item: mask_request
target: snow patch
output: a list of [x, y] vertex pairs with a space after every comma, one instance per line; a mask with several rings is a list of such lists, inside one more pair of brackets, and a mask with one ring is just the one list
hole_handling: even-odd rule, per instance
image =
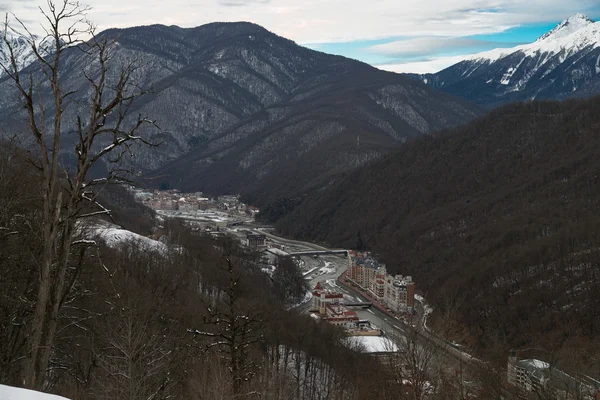
[[109, 248], [118, 248], [128, 243], [140, 245], [138, 246], [147, 251], [157, 252], [165, 255], [169, 250], [167, 245], [159, 241], [151, 239], [133, 232], [111, 225], [97, 225], [90, 228], [91, 237], [97, 237], [103, 240]]
[[319, 275], [335, 273], [336, 272], [336, 268], [335, 267], [331, 267], [332, 263], [330, 262], [325, 261], [325, 266], [320, 268], [319, 271]]
[[48, 394], [31, 390], [2, 385], [0, 383], [0, 399], [3, 400], [67, 400], [66, 398], [55, 395]]
[[299, 306], [307, 303], [312, 300], [313, 296], [312, 292], [309, 290], [307, 290], [302, 300], [296, 304], [295, 304], [288, 308], [288, 309], [295, 308]]
[[547, 363], [543, 361], [536, 359], [527, 359], [525, 360], [521, 360], [522, 363], [525, 363], [530, 365], [536, 368], [541, 369], [546, 369], [550, 367], [551, 366]]
[[268, 275], [268, 276], [272, 278], [274, 273], [276, 269], [276, 266], [272, 265], [268, 265], [261, 267], [261, 271]]
[[349, 347], [354, 347], [360, 345], [365, 353], [383, 353], [398, 352], [399, 350], [398, 346], [391, 340], [389, 338], [381, 336], [352, 336], [347, 339]]

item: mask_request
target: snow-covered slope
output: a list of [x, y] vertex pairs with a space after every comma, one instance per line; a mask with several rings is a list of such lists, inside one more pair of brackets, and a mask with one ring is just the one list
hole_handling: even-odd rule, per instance
[[118, 248], [125, 244], [138, 244], [143, 250], [166, 254], [168, 251], [168, 246], [163, 243], [132, 232], [128, 230], [123, 229], [111, 224], [99, 223], [90, 229], [90, 238], [99, 238], [105, 242], [107, 246], [114, 248]]
[[600, 22], [595, 22], [582, 14], [577, 14], [560, 23], [553, 29], [539, 38], [535, 42], [511, 48], [496, 49], [476, 54], [438, 73], [416, 76], [427, 84], [486, 106], [493, 106], [510, 101], [520, 101], [534, 99], [563, 99], [574, 96], [584, 96], [600, 92]]
[[[9, 46], [5, 43], [4, 37], [9, 43], [13, 50], [18, 67], [19, 70], [31, 64], [35, 60], [35, 56], [27, 39], [25, 36], [18, 35], [10, 31], [0, 31], [0, 65], [4, 65], [6, 66], [10, 65], [10, 55]], [[3, 68], [0, 68], [0, 78], [5, 74]], [[39, 37], [34, 39], [39, 42]]]
[[[541, 54], [546, 54], [549, 56], [563, 52], [567, 56], [580, 51], [589, 47], [595, 48], [600, 46], [600, 22], [594, 22], [586, 16], [582, 14], [577, 14], [564, 21], [532, 43], [506, 49], [495, 49], [490, 51], [479, 53], [468, 58], [468, 60], [476, 60], [494, 62], [518, 52], [529, 57], [535, 57]], [[547, 61], [549, 57], [543, 59], [540, 68]]]
[[0, 383], [0, 399], [3, 400], [67, 400], [66, 398], [58, 396], [25, 389], [2, 385]]

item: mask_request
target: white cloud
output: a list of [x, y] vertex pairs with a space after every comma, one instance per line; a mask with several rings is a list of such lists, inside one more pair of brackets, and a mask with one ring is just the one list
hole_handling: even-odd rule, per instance
[[[382, 0], [374, 1], [354, 0], [136, 0], [82, 0], [94, 8], [89, 16], [101, 29], [159, 23], [189, 27], [215, 21], [238, 21], [243, 20], [255, 22], [276, 33], [302, 43], [334, 42], [385, 38], [397, 36], [410, 37], [438, 36], [457, 37], [477, 34], [498, 32], [512, 26], [529, 23], [559, 20], [577, 11], [584, 12], [597, 5], [597, 0], [531, 0], [527, 1], [515, 0]], [[45, 0], [4, 0], [1, 8], [11, 10], [24, 18], [33, 19], [36, 13], [31, 11], [31, 5], [45, 5]]]
[[438, 37], [435, 36], [431, 37], [421, 37], [395, 41], [369, 47], [367, 51], [388, 56], [399, 57], [421, 56], [431, 54], [432, 52], [445, 51], [450, 51], [461, 48], [467, 47], [482, 46], [490, 43], [488, 42], [467, 38], [460, 38]]
[[469, 55], [460, 55], [458, 56], [450, 56], [434, 58], [429, 60], [412, 62], [377, 65], [376, 67], [383, 70], [401, 73], [416, 73], [420, 74], [427, 73], [436, 73], [469, 57]]

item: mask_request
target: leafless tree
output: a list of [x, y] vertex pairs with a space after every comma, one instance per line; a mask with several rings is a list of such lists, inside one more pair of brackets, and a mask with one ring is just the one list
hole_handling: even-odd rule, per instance
[[231, 378], [231, 394], [233, 398], [241, 398], [256, 394], [252, 391], [243, 391], [248, 387], [247, 383], [255, 376], [257, 365], [252, 356], [254, 348], [263, 338], [262, 328], [264, 315], [260, 308], [253, 310], [251, 297], [248, 291], [248, 283], [243, 282], [243, 278], [249, 265], [234, 242], [227, 240], [222, 245], [222, 256], [217, 265], [217, 273], [222, 274], [223, 278], [222, 285], [204, 301], [206, 312], [205, 324], [207, 330], [190, 329], [191, 333], [210, 339], [205, 349], [209, 352], [215, 349], [220, 353], [228, 368]]
[[[28, 134], [35, 144], [35, 164], [41, 177], [39, 193], [42, 203], [40, 220], [43, 248], [36, 264], [38, 279], [35, 307], [29, 328], [28, 346], [23, 383], [28, 388], [39, 389], [43, 385], [56, 331], [59, 312], [79, 270], [70, 268], [72, 248], [86, 242], [76, 242], [77, 222], [81, 218], [109, 213], [96, 200], [98, 188], [121, 177], [118, 172], [110, 173], [107, 178], [90, 180], [87, 173], [100, 160], [110, 156], [112, 160], [119, 160], [135, 142], [149, 143], [137, 133], [141, 127], [154, 122], [140, 116], [130, 126], [126, 117], [135, 99], [145, 93], [133, 83], [134, 64], [125, 65], [114, 79], [110, 76], [111, 42], [92, 39], [84, 44], [80, 38], [94, 36], [94, 27], [85, 20], [89, 8], [70, 0], [48, 0], [46, 8], [39, 8], [45, 20], [45, 37], [40, 41], [18, 17], [6, 18], [2, 36], [9, 53], [9, 62], [0, 66], [16, 88], [27, 117]], [[91, 59], [90, 69], [83, 72], [88, 85], [84, 94], [65, 90], [61, 81], [65, 53], [76, 48]], [[65, 108], [76, 103], [85, 109], [73, 122], [78, 139], [73, 150], [77, 167], [71, 168], [64, 164], [60, 155], [65, 145]], [[8, 32], [24, 34], [39, 66], [21, 71]], [[97, 209], [88, 211], [91, 204]], [[87, 101], [80, 103], [87, 96]]]
[[427, 398], [432, 392], [433, 388], [431, 382], [432, 370], [434, 374], [439, 374], [439, 371], [433, 371], [434, 367], [440, 363], [437, 357], [439, 352], [437, 347], [429, 341], [424, 339], [419, 329], [412, 329], [408, 328], [402, 336], [398, 335], [394, 337], [394, 341], [397, 347], [397, 351], [390, 362], [395, 365], [394, 369], [397, 379], [410, 386], [409, 397], [415, 400], [422, 400]]

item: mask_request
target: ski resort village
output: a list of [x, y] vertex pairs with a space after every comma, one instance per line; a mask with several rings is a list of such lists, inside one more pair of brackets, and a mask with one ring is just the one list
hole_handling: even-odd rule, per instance
[[[287, 239], [273, 234], [273, 228], [254, 221], [260, 210], [241, 202], [237, 196], [205, 197], [201, 192], [184, 194], [174, 190], [148, 192], [140, 189], [130, 188], [138, 201], [152, 208], [163, 219], [179, 219], [194, 230], [218, 237], [226, 235], [236, 239], [241, 245], [258, 254], [262, 271], [275, 280], [275, 272], [282, 263], [291, 262], [300, 270], [308, 288], [302, 300], [290, 307], [300, 312], [308, 314], [314, 319], [343, 329], [348, 336], [347, 346], [376, 357], [387, 365], [395, 363], [403, 370], [409, 367], [400, 354], [407, 350], [397, 346], [398, 337], [410, 337], [409, 331], [418, 332], [418, 345], [424, 353], [429, 345], [445, 354], [444, 365], [454, 374], [461, 373], [465, 365], [479, 365], [480, 361], [474, 358], [457, 345], [437, 336], [427, 328], [427, 318], [432, 310], [422, 295], [417, 294], [417, 286], [412, 277], [389, 273], [387, 267], [370, 252], [345, 249], [328, 248], [317, 244]], [[588, 396], [581, 399], [600, 400], [599, 383], [586, 376], [575, 378], [557, 369], [550, 368], [548, 363], [535, 359], [520, 359], [515, 351], [506, 365], [506, 381], [523, 393], [531, 393], [560, 379], [561, 384], [577, 388]], [[405, 390], [411, 391], [410, 385], [406, 385]]]

